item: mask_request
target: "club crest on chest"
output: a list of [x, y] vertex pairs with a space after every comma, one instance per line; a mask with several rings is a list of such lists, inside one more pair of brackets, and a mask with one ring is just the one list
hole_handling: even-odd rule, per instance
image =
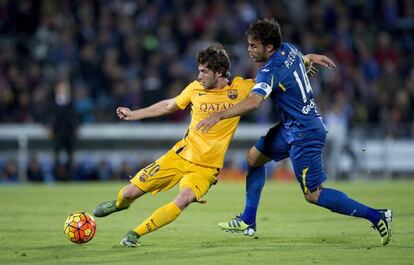
[[228, 97], [233, 100], [237, 98], [238, 97], [238, 93], [237, 89], [232, 89], [228, 90]]

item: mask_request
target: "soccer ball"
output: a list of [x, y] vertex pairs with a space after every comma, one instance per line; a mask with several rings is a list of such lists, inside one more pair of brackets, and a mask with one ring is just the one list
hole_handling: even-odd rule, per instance
[[74, 243], [79, 244], [85, 243], [91, 240], [95, 234], [96, 229], [96, 225], [95, 221], [91, 215], [85, 212], [81, 211], [70, 214], [66, 220], [64, 224], [64, 232], [66, 236], [70, 241]]

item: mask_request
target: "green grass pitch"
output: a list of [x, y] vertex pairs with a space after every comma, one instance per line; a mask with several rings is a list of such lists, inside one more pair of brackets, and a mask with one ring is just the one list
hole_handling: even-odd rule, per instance
[[117, 192], [125, 183], [72, 183], [49, 186], [37, 185], [12, 185], [0, 186], [0, 264], [149, 264], [255, 264], [414, 264], [414, 181], [401, 181], [395, 182], [375, 181], [369, 182], [327, 183], [327, 186], [341, 189], [354, 198], [374, 207], [389, 207], [394, 211], [393, 236], [389, 245], [385, 247], [380, 246], [379, 236], [365, 220], [339, 215], [306, 203], [297, 184], [268, 182], [264, 190], [258, 218], [258, 232], [255, 237], [246, 237], [239, 234], [225, 233], [217, 229], [216, 223], [231, 218], [242, 209], [244, 202], [244, 183], [222, 182], [212, 188], [205, 198], [209, 202], [205, 205], [193, 204], [173, 223], [140, 239], [141, 247], [133, 249], [122, 248], [118, 242], [126, 232], [142, 221], [157, 208], [172, 200], [177, 192], [177, 188], [155, 196], [147, 195], [134, 203], [130, 209], [105, 218], [97, 219], [97, 231], [95, 237], [87, 244], [77, 245], [68, 241], [63, 232], [63, 224], [68, 214], [77, 210], [84, 210], [92, 214], [94, 206], [105, 200], [115, 198]]

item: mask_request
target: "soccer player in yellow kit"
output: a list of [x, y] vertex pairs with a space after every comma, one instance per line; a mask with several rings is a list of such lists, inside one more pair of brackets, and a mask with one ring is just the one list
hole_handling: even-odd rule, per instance
[[187, 132], [182, 140], [176, 143], [174, 147], [160, 158], [141, 170], [131, 179], [131, 183], [120, 190], [116, 200], [104, 202], [97, 206], [94, 211], [95, 217], [103, 217], [115, 212], [128, 208], [133, 201], [147, 193], [155, 194], [169, 189], [179, 183], [180, 191], [174, 200], [158, 209], [143, 222], [125, 235], [120, 244], [126, 247], [137, 247], [139, 238], [164, 226], [175, 220], [188, 205], [193, 202], [202, 202], [201, 198], [206, 194], [211, 186], [217, 182], [217, 176], [223, 164], [225, 154], [239, 122], [239, 116], [221, 121], [205, 135], [195, 130], [195, 126], [205, 118], [216, 112], [222, 111], [246, 98], [249, 94], [254, 84], [253, 80], [236, 77], [230, 83], [229, 78], [230, 61], [226, 52], [221, 46], [212, 46], [198, 52], [196, 58], [199, 73], [198, 80], [191, 82], [177, 97], [161, 101], [149, 107], [133, 111], [124, 107], [117, 108], [117, 113], [120, 119], [127, 120], [137, 120], [169, 114], [177, 110], [186, 108], [191, 105], [191, 121]]

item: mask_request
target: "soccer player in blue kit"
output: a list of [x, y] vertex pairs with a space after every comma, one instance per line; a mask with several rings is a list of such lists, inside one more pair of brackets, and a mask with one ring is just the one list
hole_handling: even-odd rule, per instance
[[248, 51], [251, 58], [255, 61], [265, 65], [257, 72], [256, 83], [251, 92], [250, 96], [227, 110], [213, 114], [199, 123], [196, 128], [204, 133], [221, 120], [241, 115], [259, 108], [268, 97], [278, 106], [282, 121], [260, 138], [247, 154], [248, 172], [246, 179], [246, 201], [243, 213], [230, 221], [217, 224], [221, 229], [233, 232], [242, 232], [246, 235], [252, 236], [256, 231], [256, 216], [261, 194], [265, 181], [265, 170], [264, 165], [271, 160], [279, 161], [290, 156], [296, 177], [301, 186], [305, 198], [308, 202], [323, 207], [340, 214], [359, 217], [369, 220], [380, 234], [382, 246], [390, 242], [391, 232], [392, 211], [388, 209], [374, 209], [352, 199], [342, 192], [334, 189], [323, 187], [323, 183], [327, 178], [323, 170], [322, 153], [326, 138], [326, 128], [316, 107], [311, 86], [306, 71], [313, 64], [318, 64], [330, 68], [336, 65], [327, 57], [322, 55], [310, 54], [303, 56], [297, 48], [291, 44], [281, 42], [281, 27], [274, 19], [263, 19], [251, 24], [246, 33], [248, 41]]

